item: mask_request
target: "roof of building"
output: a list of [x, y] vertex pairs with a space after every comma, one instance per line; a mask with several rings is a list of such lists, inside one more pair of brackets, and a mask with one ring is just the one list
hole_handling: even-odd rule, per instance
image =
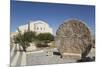
[[30, 21], [30, 23], [38, 24], [42, 23], [40, 24], [44, 24], [48, 25], [46, 21], [41, 20], [38, 20], [34, 21]]

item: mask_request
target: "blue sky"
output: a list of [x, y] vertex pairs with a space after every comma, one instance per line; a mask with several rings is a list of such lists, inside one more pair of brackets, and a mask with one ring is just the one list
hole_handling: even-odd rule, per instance
[[55, 3], [51, 4], [49, 3], [33, 2], [28, 2], [16, 1], [12, 1], [11, 4], [11, 32], [12, 32], [16, 31], [17, 27], [21, 25], [26, 24], [29, 22], [27, 21], [34, 20], [32, 21], [37, 20], [43, 20], [47, 22], [53, 29], [54, 31], [54, 35], [57, 29], [58, 29], [59, 25], [63, 23], [63, 21], [71, 18], [76, 18], [83, 21], [89, 26], [92, 31], [93, 34], [95, 31], [95, 8], [92, 4], [91, 6], [87, 5], [80, 5], [64, 4], [53, 4]]

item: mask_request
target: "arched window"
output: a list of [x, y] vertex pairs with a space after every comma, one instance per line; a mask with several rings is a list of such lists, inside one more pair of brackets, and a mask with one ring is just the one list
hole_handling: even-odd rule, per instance
[[42, 31], [42, 26], [41, 29]]
[[38, 26], [37, 29], [38, 30], [39, 30]]

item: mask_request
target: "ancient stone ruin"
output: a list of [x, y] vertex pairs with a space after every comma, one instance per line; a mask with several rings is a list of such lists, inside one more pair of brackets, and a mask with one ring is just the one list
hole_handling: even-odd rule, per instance
[[55, 37], [56, 45], [58, 50], [61, 54], [61, 56], [66, 58], [67, 56], [68, 58], [71, 57], [69, 58], [81, 59], [86, 57], [90, 50], [92, 46], [91, 43], [91, 34], [89, 29], [82, 21], [75, 19], [69, 19], [71, 20], [64, 21], [64, 23], [60, 25], [56, 33], [56, 39]]

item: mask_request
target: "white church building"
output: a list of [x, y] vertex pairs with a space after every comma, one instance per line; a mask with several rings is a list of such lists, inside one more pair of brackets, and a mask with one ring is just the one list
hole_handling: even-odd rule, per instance
[[29, 30], [37, 33], [37, 34], [42, 33], [49, 33], [53, 34], [53, 30], [52, 29], [46, 22], [41, 20], [36, 20], [38, 21], [29, 21], [29, 23], [24, 25], [19, 26], [17, 32], [18, 30], [22, 33], [23, 33]]

